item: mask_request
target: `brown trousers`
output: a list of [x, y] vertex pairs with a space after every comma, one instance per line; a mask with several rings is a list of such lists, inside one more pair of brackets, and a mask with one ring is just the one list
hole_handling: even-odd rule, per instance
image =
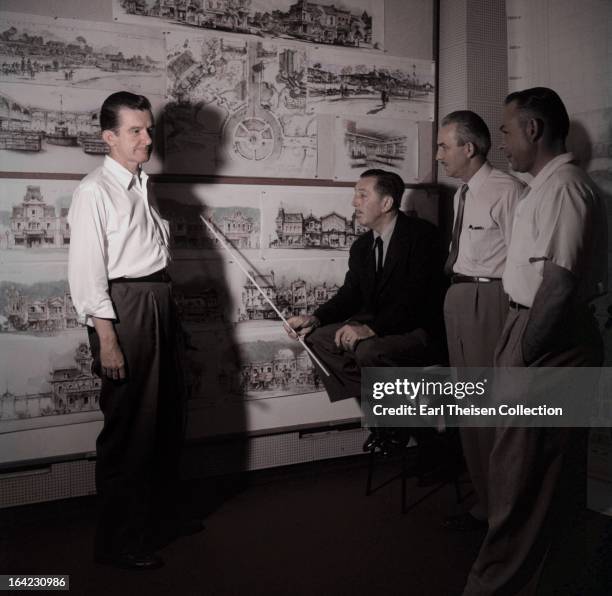
[[[110, 283], [110, 294], [118, 317], [114, 326], [126, 363], [126, 380], [116, 381], [103, 377], [100, 398], [100, 407], [104, 416], [104, 426], [97, 439], [96, 484], [100, 502], [100, 510], [95, 547], [99, 555], [138, 548], [144, 536], [149, 531], [161, 507], [171, 511], [178, 475], [178, 464], [184, 429], [183, 387], [178, 348], [179, 327], [169, 282], [128, 282]], [[90, 327], [89, 336], [94, 362], [94, 372], [100, 373], [100, 348], [97, 333]]]
[[[451, 285], [445, 297], [444, 312], [449, 354], [450, 367], [492, 367], [496, 345], [501, 335], [508, 311], [508, 299], [503, 290], [501, 280], [484, 283], [459, 283]], [[478, 501], [471, 511], [474, 516], [483, 520], [487, 518], [489, 456], [493, 445], [494, 428], [459, 428], [464, 457]]]
[[[488, 505], [489, 528], [468, 578], [463, 596], [479, 596], [530, 595], [547, 590], [551, 584], [557, 584], [560, 593], [573, 593], [563, 586], [565, 576], [570, 577], [573, 569], [580, 567], [584, 536], [584, 512], [586, 505], [586, 459], [587, 429], [565, 428], [521, 428], [505, 427], [496, 429], [489, 462]], [[601, 366], [603, 359], [603, 344], [594, 320], [586, 308], [580, 308], [567, 317], [556, 339], [556, 349], [546, 354], [530, 366]], [[529, 317], [529, 310], [510, 310], [495, 357], [495, 366], [509, 366], [521, 352], [521, 342]], [[584, 399], [590, 388], [585, 388], [585, 394], [575, 398]]]

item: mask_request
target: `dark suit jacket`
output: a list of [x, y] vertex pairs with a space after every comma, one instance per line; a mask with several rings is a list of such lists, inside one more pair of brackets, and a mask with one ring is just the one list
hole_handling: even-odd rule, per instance
[[350, 249], [349, 268], [343, 285], [336, 295], [314, 312], [323, 325], [344, 321], [351, 318], [367, 323], [378, 336], [402, 334], [420, 327], [437, 335], [441, 318], [441, 291], [442, 271], [437, 228], [428, 222], [399, 212], [395, 228], [389, 243], [380, 283], [376, 287], [373, 249], [374, 239], [372, 231], [365, 233], [356, 240]]

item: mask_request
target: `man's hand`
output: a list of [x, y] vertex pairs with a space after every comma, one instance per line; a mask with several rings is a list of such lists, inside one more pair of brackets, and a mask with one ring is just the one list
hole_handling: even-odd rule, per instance
[[101, 369], [102, 375], [110, 379], [117, 380], [121, 380], [126, 377], [125, 364], [125, 360], [123, 354], [119, 345], [112, 321], [104, 319], [93, 318], [95, 329], [100, 341], [100, 349]]
[[353, 352], [360, 341], [375, 336], [375, 332], [368, 326], [360, 323], [348, 323], [337, 330], [335, 337], [335, 343], [338, 348]]
[[303, 337], [307, 335], [320, 325], [319, 319], [313, 315], [301, 315], [290, 317], [284, 327], [287, 333], [291, 338], [296, 339], [299, 337]]

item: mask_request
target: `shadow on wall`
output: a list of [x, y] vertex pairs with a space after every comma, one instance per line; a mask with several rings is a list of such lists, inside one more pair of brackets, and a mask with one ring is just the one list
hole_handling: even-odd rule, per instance
[[[174, 292], [185, 332], [186, 346], [184, 368], [188, 394], [187, 438], [191, 445], [184, 462], [185, 475], [196, 477], [210, 473], [240, 473], [246, 469], [248, 442], [234, 441], [220, 462], [209, 461], [205, 442], [213, 435], [241, 434], [247, 431], [243, 366], [233, 323], [238, 306], [233, 301], [228, 282], [227, 260], [222, 247], [217, 244], [200, 219], [201, 215], [210, 216], [210, 207], [203, 196], [202, 187], [213, 183], [194, 177], [198, 175], [212, 176], [224, 167], [216, 148], [224, 146], [221, 118], [218, 113], [202, 105], [168, 103], [159, 119], [156, 135], [162, 163], [161, 175], [155, 177], [154, 191], [162, 216], [170, 222], [172, 260], [170, 268]], [[195, 443], [200, 442], [204, 448], [193, 449]], [[197, 450], [198, 458], [190, 457]]]
[[[603, 131], [599, 140], [592, 139], [586, 129], [580, 122], [574, 121], [570, 122], [570, 131], [567, 143], [568, 149], [575, 154], [581, 166], [586, 169], [598, 188], [606, 206], [608, 226], [608, 280], [612, 282], [612, 110], [607, 110], [607, 130]], [[597, 319], [603, 332], [605, 352], [604, 366], [612, 366], [612, 297], [609, 293], [594, 301], [594, 305]]]

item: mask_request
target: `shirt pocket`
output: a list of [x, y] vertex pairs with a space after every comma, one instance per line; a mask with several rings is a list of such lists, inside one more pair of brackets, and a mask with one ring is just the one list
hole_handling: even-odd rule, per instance
[[470, 224], [467, 228], [467, 240], [465, 250], [466, 257], [473, 262], [479, 263], [488, 258], [499, 250], [500, 235], [499, 230], [494, 227], [488, 227], [475, 224]]

